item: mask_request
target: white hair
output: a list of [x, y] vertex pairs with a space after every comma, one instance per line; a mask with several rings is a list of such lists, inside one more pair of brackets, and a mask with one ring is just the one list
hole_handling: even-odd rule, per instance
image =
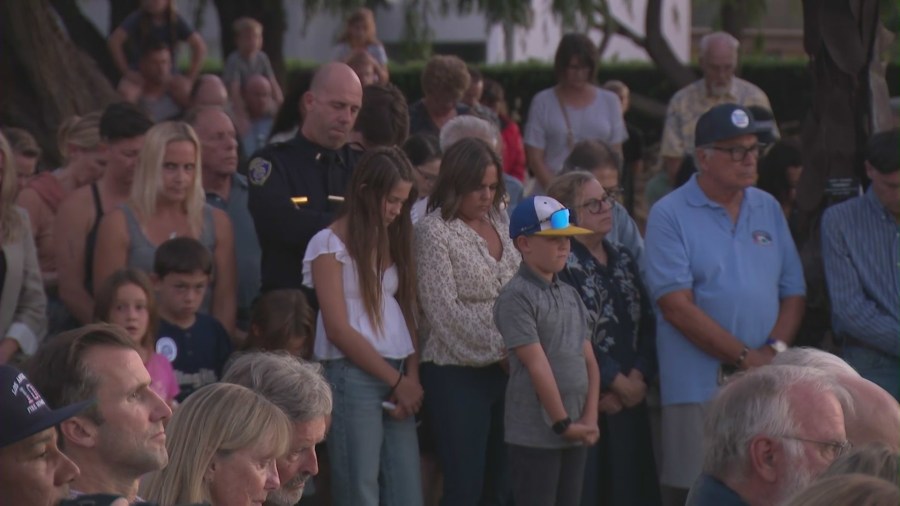
[[439, 143], [442, 152], [445, 152], [455, 143], [464, 138], [473, 137], [481, 139], [488, 143], [497, 152], [500, 147], [500, 133], [496, 127], [490, 122], [472, 115], [461, 115], [450, 120], [441, 128]]
[[[750, 461], [748, 454], [750, 441], [758, 435], [777, 437], [791, 434], [796, 424], [793, 392], [799, 387], [804, 386], [817, 393], [832, 393], [842, 405], [850, 402], [848, 393], [825, 373], [814, 368], [789, 365], [773, 365], [758, 368], [736, 377], [724, 386], [710, 405], [706, 414], [704, 432], [704, 472], [723, 478], [729, 478], [739, 481], [743, 479]], [[787, 439], [785, 447], [792, 457], [797, 457], [802, 448]]]
[[772, 361], [772, 365], [791, 365], [807, 367], [811, 367], [830, 375], [848, 375], [856, 377], [861, 376], [851, 366], [838, 356], [821, 350], [809, 347], [795, 347], [778, 354]]
[[700, 40], [699, 45], [699, 54], [701, 58], [707, 55], [711, 45], [718, 43], [723, 43], [730, 47], [737, 56], [740, 46], [740, 42], [732, 35], [726, 32], [719, 31], [717, 32], [712, 32], [703, 36]]
[[292, 422], [305, 422], [319, 418], [331, 416], [332, 407], [332, 394], [330, 386], [323, 376], [321, 365], [308, 362], [284, 352], [249, 352], [237, 356], [228, 367], [221, 382], [238, 384], [253, 390], [284, 411]]

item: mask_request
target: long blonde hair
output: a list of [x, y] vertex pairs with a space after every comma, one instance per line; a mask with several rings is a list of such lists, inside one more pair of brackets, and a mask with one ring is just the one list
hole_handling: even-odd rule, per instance
[[183, 206], [183, 210], [187, 215], [190, 228], [195, 238], [199, 238], [203, 223], [203, 208], [206, 201], [202, 186], [201, 169], [201, 150], [199, 141], [193, 128], [188, 123], [171, 121], [157, 124], [147, 131], [144, 143], [140, 151], [130, 198], [130, 203], [142, 221], [155, 214], [159, 191], [162, 185], [161, 180], [162, 166], [167, 147], [170, 143], [184, 141], [192, 143], [195, 149], [195, 171], [193, 185]]
[[12, 242], [17, 239], [22, 228], [22, 218], [14, 206], [18, 190], [16, 165], [10, 145], [6, 137], [0, 132], [0, 156], [2, 156], [3, 166], [0, 176], [0, 243]]
[[267, 452], [275, 459], [287, 453], [291, 443], [292, 426], [286, 414], [279, 408], [254, 391], [236, 384], [215, 383], [198, 389], [176, 410], [166, 429], [166, 445], [169, 456], [168, 466], [144, 478], [140, 488], [142, 497], [149, 501], [167, 505], [211, 502], [210, 491], [204, 476], [214, 458], [264, 442], [268, 445]]

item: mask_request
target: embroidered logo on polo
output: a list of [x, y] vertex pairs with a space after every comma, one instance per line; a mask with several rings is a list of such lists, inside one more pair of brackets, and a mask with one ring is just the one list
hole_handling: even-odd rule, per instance
[[156, 352], [163, 356], [171, 363], [177, 358], [178, 350], [176, 343], [171, 337], [162, 337], [157, 340], [156, 347]]
[[248, 170], [248, 178], [251, 183], [258, 186], [262, 186], [270, 175], [272, 170], [272, 166], [271, 162], [262, 158], [255, 158], [249, 163]]
[[763, 246], [769, 246], [773, 243], [772, 236], [768, 232], [760, 230], [752, 231], [752, 238], [754, 243]]
[[741, 128], [745, 128], [749, 126], [750, 121], [748, 116], [743, 110], [737, 109], [732, 112], [731, 116], [731, 120], [734, 126]]

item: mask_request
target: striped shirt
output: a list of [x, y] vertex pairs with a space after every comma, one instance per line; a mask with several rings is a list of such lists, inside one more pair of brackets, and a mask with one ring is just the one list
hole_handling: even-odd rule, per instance
[[833, 206], [825, 211], [822, 221], [822, 252], [829, 294], [831, 299], [833, 325], [836, 335], [852, 338], [895, 357], [900, 356], [900, 226], [869, 188], [864, 195]]

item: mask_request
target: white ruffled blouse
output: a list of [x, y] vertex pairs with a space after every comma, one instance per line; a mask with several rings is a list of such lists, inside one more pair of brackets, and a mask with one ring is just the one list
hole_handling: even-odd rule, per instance
[[[374, 347], [382, 357], [393, 359], [403, 359], [414, 352], [411, 336], [399, 304], [395, 297], [399, 286], [398, 271], [396, 265], [392, 265], [385, 271], [382, 284], [382, 328], [378, 329], [371, 320], [365, 310], [360, 291], [356, 262], [349, 256], [345, 245], [330, 228], [325, 228], [314, 236], [309, 243], [303, 260], [302, 273], [305, 286], [314, 288], [311, 270], [313, 261], [320, 255], [334, 254], [338, 262], [342, 264], [343, 288], [349, 324], [357, 331]], [[344, 358], [344, 354], [327, 337], [320, 310], [317, 316], [314, 355], [318, 360], [327, 360]]]

